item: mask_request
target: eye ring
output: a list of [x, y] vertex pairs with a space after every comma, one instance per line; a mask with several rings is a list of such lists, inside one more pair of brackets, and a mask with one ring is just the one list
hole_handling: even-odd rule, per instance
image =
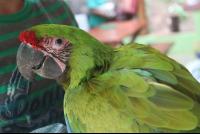
[[63, 44], [63, 40], [61, 39], [56, 39], [55, 44], [55, 45], [59, 46]]

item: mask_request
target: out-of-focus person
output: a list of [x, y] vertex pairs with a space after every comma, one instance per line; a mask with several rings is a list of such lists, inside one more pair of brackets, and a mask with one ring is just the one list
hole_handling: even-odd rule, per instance
[[120, 20], [131, 20], [134, 16], [135, 18], [136, 14], [138, 6], [139, 1], [137, 0], [121, 0], [118, 5], [117, 12], [118, 14], [117, 19]]
[[18, 70], [16, 63], [16, 56], [20, 43], [18, 37], [20, 34], [20, 32], [33, 26], [41, 24], [62, 24], [66, 25], [77, 26], [76, 22], [72, 13], [66, 2], [62, 0], [0, 0], [0, 133], [27, 133], [39, 128], [52, 124], [57, 123], [61, 123], [65, 124], [64, 114], [63, 109], [63, 104], [64, 92], [62, 88], [57, 84], [55, 80], [46, 79], [36, 76], [38, 83], [32, 83], [23, 78]]
[[115, 10], [114, 12], [115, 7], [114, 3], [108, 3], [107, 0], [87, 0], [86, 3], [87, 6], [89, 10], [88, 21], [89, 19], [89, 24], [91, 28], [99, 25], [105, 22], [107, 22], [113, 19], [116, 15]]

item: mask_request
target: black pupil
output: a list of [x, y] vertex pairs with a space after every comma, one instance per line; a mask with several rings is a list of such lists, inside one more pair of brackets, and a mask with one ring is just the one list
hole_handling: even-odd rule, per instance
[[56, 42], [56, 44], [61, 45], [62, 43], [62, 39], [57, 39]]

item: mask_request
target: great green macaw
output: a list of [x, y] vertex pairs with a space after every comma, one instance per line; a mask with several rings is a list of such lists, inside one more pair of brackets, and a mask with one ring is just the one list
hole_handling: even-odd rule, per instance
[[118, 48], [113, 48], [102, 43], [84, 31], [74, 27], [63, 25], [53, 24], [37, 25], [22, 32], [19, 37], [21, 44], [17, 54], [17, 64], [22, 75], [29, 81], [35, 81], [34, 74], [38, 74], [46, 78], [53, 79], [57, 79], [57, 82], [62, 86], [65, 91], [64, 102], [64, 111], [68, 132], [129, 132], [133, 133], [154, 132], [160, 131], [165, 132], [178, 132], [182, 131], [189, 132], [195, 132], [200, 126], [200, 84], [193, 77], [185, 67], [174, 60], [164, 55], [159, 51], [151, 47], [145, 45], [134, 43], [128, 44]]

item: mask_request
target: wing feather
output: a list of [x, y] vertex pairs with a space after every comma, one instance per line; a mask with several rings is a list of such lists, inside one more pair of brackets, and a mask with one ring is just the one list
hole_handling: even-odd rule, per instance
[[[177, 132], [180, 130], [190, 130], [200, 126], [198, 122], [200, 122], [200, 104], [198, 103], [200, 92], [200, 85], [192, 76], [185, 67], [165, 55], [163, 55], [158, 51], [148, 46], [137, 44], [129, 44], [116, 50], [115, 50], [119, 55], [115, 57], [113, 63], [108, 66], [108, 71], [101, 75], [90, 79], [86, 82], [87, 91], [97, 96], [102, 102], [102, 106], [108, 105], [117, 112], [120, 116], [113, 119], [117, 120], [121, 117], [125, 118], [128, 121], [132, 120], [132, 122], [138, 124], [137, 129], [133, 126], [127, 126], [127, 128], [133, 127], [134, 132], [140, 131], [143, 128], [150, 132], [152, 128], [168, 132]], [[69, 117], [70, 124], [74, 131], [81, 132], [85, 131], [84, 125], [77, 128], [77, 126], [73, 128], [73, 123], [76, 124], [84, 121], [72, 118], [72, 114], [70, 119]], [[114, 126], [110, 126], [112, 130], [114, 130]], [[105, 115], [100, 115], [107, 117], [105, 112]], [[89, 116], [86, 113], [85, 116]], [[117, 127], [120, 127], [119, 123]]]
[[161, 80], [171, 84], [173, 85], [177, 85], [178, 84], [178, 80], [177, 79], [173, 74], [168, 71], [162, 70], [152, 70], [148, 69], [147, 71], [153, 74], [154, 77]]
[[195, 115], [188, 111], [164, 111], [164, 112], [166, 116], [169, 120], [170, 122], [168, 126], [166, 127], [170, 129], [183, 130], [191, 130], [196, 128], [198, 124], [198, 120]]
[[[107, 86], [105, 87], [113, 87], [110, 89], [104, 90], [100, 93], [96, 92], [97, 96], [108, 102], [108, 103], [124, 117], [127, 119], [132, 119], [136, 121], [141, 122], [153, 127], [158, 128], [175, 131], [181, 130], [188, 130], [193, 129], [198, 126], [198, 118], [192, 111], [188, 111], [194, 108], [194, 100], [180, 92], [167, 85], [160, 83], [160, 84], [155, 81], [149, 77], [142, 76], [134, 72], [133, 69], [124, 68], [124, 69], [108, 71], [106, 75], [100, 76], [94, 79], [101, 82], [105, 82]], [[99, 96], [104, 92], [106, 97]], [[105, 80], [104, 81], [103, 76], [106, 76]], [[95, 91], [92, 86], [91, 90]], [[93, 82], [92, 78], [89, 82]], [[180, 125], [173, 125], [178, 123]], [[149, 86], [143, 86], [147, 84]], [[110, 86], [114, 84], [116, 86]], [[172, 74], [168, 75], [171, 76]]]
[[154, 82], [150, 82], [152, 83], [148, 83], [155, 89], [156, 93], [156, 95], [152, 97], [149, 97], [148, 99], [161, 109], [165, 111], [171, 111], [173, 109], [175, 111], [189, 110], [193, 108], [194, 104], [194, 101], [190, 98], [183, 94], [175, 90], [168, 86], [161, 84], [156, 83]]

